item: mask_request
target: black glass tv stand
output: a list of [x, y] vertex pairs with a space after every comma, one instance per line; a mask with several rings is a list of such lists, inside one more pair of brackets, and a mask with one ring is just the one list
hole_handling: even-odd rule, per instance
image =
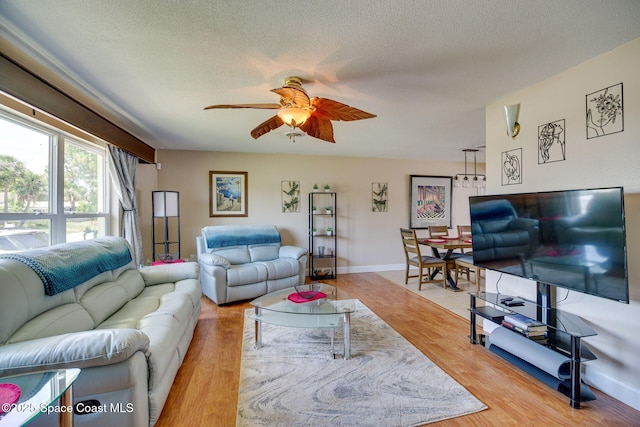
[[505, 352], [495, 352], [550, 385], [553, 380], [556, 389], [570, 398], [570, 405], [574, 408], [580, 408], [581, 401], [596, 400], [593, 394], [586, 384], [581, 382], [580, 362], [597, 359], [595, 355], [581, 342], [581, 338], [597, 335], [595, 331], [578, 316], [552, 308], [549, 299], [549, 286], [545, 284], [539, 284], [540, 288], [537, 303], [518, 296], [525, 304], [521, 306], [508, 306], [502, 301], [509, 296], [504, 294], [483, 292], [475, 293], [470, 293], [470, 344], [486, 344], [485, 336], [476, 332], [477, 325], [476, 316], [480, 316], [500, 325], [504, 314], [519, 313], [533, 319], [541, 321], [547, 325], [546, 339], [540, 344], [551, 350], [564, 355], [570, 359], [570, 379], [562, 381], [556, 378], [552, 380], [543, 376], [552, 377], [541, 370], [538, 374], [534, 361], [522, 361], [518, 358]]

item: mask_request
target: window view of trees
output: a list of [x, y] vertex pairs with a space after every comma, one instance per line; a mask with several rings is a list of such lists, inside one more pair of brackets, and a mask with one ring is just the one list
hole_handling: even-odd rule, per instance
[[65, 148], [64, 177], [64, 193], [65, 211], [74, 212], [99, 212], [102, 208], [98, 202], [98, 156], [95, 154], [73, 143], [66, 143]]
[[3, 213], [16, 212], [26, 213], [42, 209], [42, 204], [39, 205], [40, 200], [48, 206], [48, 173], [38, 173], [27, 169], [24, 163], [13, 156], [5, 155], [0, 155], [0, 186], [3, 196]]
[[[66, 224], [66, 241], [82, 240], [105, 235], [106, 218], [105, 211], [105, 150], [97, 151], [76, 143], [67, 141], [65, 145], [64, 160], [64, 211], [67, 217]], [[98, 215], [89, 219], [85, 216], [91, 214]]]
[[[108, 213], [106, 199], [106, 148], [71, 138], [63, 134], [6, 117], [0, 115], [0, 252], [21, 250], [69, 241], [81, 240], [106, 235]], [[55, 170], [63, 170], [62, 182], [56, 177]]]

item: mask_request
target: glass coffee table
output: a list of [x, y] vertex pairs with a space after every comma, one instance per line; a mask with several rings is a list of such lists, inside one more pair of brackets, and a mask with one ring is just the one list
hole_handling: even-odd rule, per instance
[[326, 294], [326, 298], [299, 303], [288, 300], [289, 295], [296, 294], [296, 290], [292, 287], [267, 294], [256, 299], [251, 302], [254, 307], [254, 313], [251, 317], [255, 322], [255, 349], [262, 348], [262, 323], [299, 328], [325, 328], [331, 330], [331, 337], [332, 353], [335, 358], [334, 345], [334, 330], [343, 325], [344, 359], [351, 359], [350, 315], [356, 310], [355, 300], [345, 292], [338, 288], [327, 284], [320, 284], [320, 291]]

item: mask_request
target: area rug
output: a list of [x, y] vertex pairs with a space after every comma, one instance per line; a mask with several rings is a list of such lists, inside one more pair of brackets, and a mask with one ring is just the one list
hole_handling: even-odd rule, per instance
[[[482, 411], [487, 407], [360, 302], [356, 301], [357, 309], [351, 318], [352, 344], [350, 360], [331, 357], [330, 334], [328, 330], [292, 328], [263, 324], [263, 348], [254, 350], [254, 321], [248, 317], [253, 310], [249, 309], [245, 314], [237, 418], [237, 426], [417, 426]], [[336, 335], [336, 350], [341, 352], [342, 336], [340, 330]]]

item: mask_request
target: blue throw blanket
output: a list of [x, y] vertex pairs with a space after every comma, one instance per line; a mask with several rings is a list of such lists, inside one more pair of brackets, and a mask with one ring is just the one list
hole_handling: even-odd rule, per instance
[[267, 225], [255, 225], [239, 226], [232, 225], [228, 226], [211, 226], [202, 228], [202, 233], [208, 249], [212, 249], [232, 246], [261, 244], [278, 243], [282, 242], [280, 234], [275, 226]]
[[3, 254], [0, 257], [17, 260], [27, 265], [35, 271], [43, 282], [46, 294], [51, 296], [72, 288], [103, 272], [111, 270], [128, 264], [132, 259], [128, 244], [125, 239], [118, 237], [104, 237], [85, 241], [66, 243], [47, 248], [30, 250], [17, 253]]

